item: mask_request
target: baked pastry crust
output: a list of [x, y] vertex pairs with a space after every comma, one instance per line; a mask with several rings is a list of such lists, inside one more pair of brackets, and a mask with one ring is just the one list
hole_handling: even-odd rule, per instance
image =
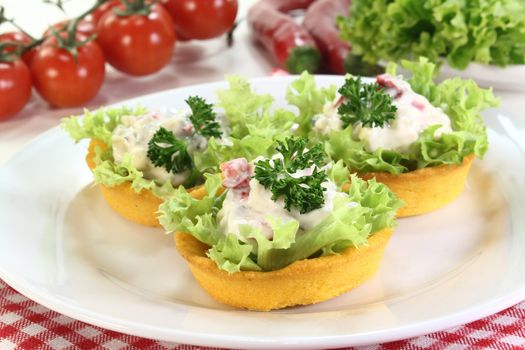
[[462, 193], [468, 173], [474, 159], [474, 153], [463, 159], [462, 163], [458, 165], [446, 165], [424, 168], [406, 173], [398, 174], [392, 174], [384, 172], [377, 172], [358, 174], [363, 179], [368, 180], [373, 178], [389, 187], [399, 198], [405, 201], [406, 205], [397, 211], [397, 217], [404, 217], [418, 215], [430, 212], [440, 208], [448, 204], [454, 200]]
[[[148, 190], [143, 190], [139, 193], [135, 192], [132, 188], [130, 183], [124, 183], [113, 187], [109, 187], [102, 184], [98, 185], [105, 199], [111, 208], [122, 216], [129, 220], [142, 225], [154, 227], [161, 227], [157, 217], [158, 208], [163, 201], [162, 199], [154, 195], [152, 191]], [[107, 148], [106, 144], [98, 140], [92, 140], [89, 146], [88, 152], [85, 160], [92, 171], [96, 165], [94, 161], [95, 157], [95, 152], [96, 146], [103, 150]], [[202, 198], [205, 194], [205, 188], [202, 186], [189, 190], [195, 198]]]
[[392, 234], [392, 230], [386, 229], [376, 233], [369, 238], [367, 245], [356, 247], [350, 247], [340, 254], [297, 261], [281, 269], [268, 272], [242, 271], [232, 274], [218, 268], [214, 262], [206, 256], [206, 251], [210, 248], [189, 234], [180, 232], [175, 234], [175, 241], [177, 249], [188, 263], [191, 271], [198, 283], [215, 299], [224, 304], [251, 310], [266, 311], [299, 305], [305, 305], [317, 303], [340, 295], [360, 285], [374, 275], [378, 269], [386, 246]]

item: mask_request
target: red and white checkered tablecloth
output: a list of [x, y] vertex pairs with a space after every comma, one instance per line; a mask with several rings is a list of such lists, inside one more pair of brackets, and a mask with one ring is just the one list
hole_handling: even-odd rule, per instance
[[[25, 349], [59, 350], [74, 349], [107, 349], [111, 350], [130, 349], [142, 349], [211, 350], [216, 348], [208, 348], [164, 342], [127, 335], [87, 324], [50, 310], [20, 294], [0, 280], [0, 350]], [[465, 325], [411, 339], [356, 348], [360, 350], [427, 349], [449, 349], [453, 350], [470, 349], [525, 349], [525, 301], [499, 313]]]

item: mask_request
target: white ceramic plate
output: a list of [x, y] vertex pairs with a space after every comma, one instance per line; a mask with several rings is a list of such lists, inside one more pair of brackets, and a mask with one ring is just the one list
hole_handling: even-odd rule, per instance
[[445, 63], [441, 68], [440, 74], [442, 78], [459, 77], [466, 78], [475, 80], [480, 86], [491, 87], [503, 91], [525, 91], [525, 65], [510, 65], [506, 67], [500, 67], [476, 63], [472, 63], [464, 70], [458, 70], [451, 67]]
[[[83, 321], [125, 333], [170, 341], [208, 346], [247, 348], [325, 348], [374, 343], [405, 338], [439, 330], [483, 317], [525, 299], [525, 234], [523, 213], [525, 200], [525, 147], [517, 143], [524, 139], [523, 122], [515, 128], [516, 119], [489, 117], [491, 148], [484, 161], [475, 161], [464, 194], [452, 204], [431, 214], [402, 220], [386, 250], [380, 271], [368, 283], [338, 298], [316, 305], [266, 313], [235, 310], [215, 302], [200, 289], [172, 244], [172, 238], [158, 229], [147, 229], [124, 220], [110, 210], [96, 187], [92, 187], [92, 177], [84, 162], [86, 144], [75, 145], [60, 129], [51, 129], [0, 169], [0, 277], [20, 292], [50, 308]], [[128, 102], [131, 106], [139, 102], [146, 107], [164, 106], [183, 107], [183, 99], [194, 93], [215, 100], [215, 90], [224, 83], [203, 85], [159, 93]], [[285, 87], [295, 77], [277, 77], [252, 80], [259, 92], [270, 92], [283, 102]], [[321, 84], [340, 83], [341, 77], [318, 77]]]

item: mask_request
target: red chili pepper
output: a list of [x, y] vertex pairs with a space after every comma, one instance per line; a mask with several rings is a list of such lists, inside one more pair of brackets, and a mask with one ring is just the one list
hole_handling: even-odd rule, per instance
[[321, 55], [314, 40], [310, 35], [305, 28], [295, 22], [287, 13], [294, 10], [306, 9], [316, 0], [261, 0], [250, 8], [247, 19], [249, 24], [252, 29], [255, 39], [261, 43], [267, 51], [271, 53], [278, 62], [280, 66], [285, 68], [292, 73], [300, 73], [304, 70], [311, 72], [315, 72], [319, 67], [321, 59]]
[[308, 8], [305, 14], [303, 25], [309, 32], [316, 42], [328, 65], [329, 70], [334, 73], [341, 74], [345, 74], [345, 62], [351, 50], [350, 46], [339, 37], [339, 30], [336, 24], [336, 20], [337, 16], [344, 16], [348, 14], [350, 4], [350, 0], [318, 0]]
[[314, 39], [322, 54], [328, 69], [334, 73], [341, 74], [350, 73], [356, 75], [374, 76], [383, 72], [382, 67], [364, 62], [361, 57], [353, 55], [351, 47], [348, 43], [340, 39], [336, 20], [338, 16], [347, 16], [351, 4], [351, 0], [318, 0], [308, 8], [305, 14], [303, 25]]

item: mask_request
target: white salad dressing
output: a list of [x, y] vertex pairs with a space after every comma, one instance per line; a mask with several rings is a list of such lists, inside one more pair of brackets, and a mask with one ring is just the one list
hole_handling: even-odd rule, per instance
[[148, 147], [148, 143], [157, 131], [162, 127], [174, 133], [177, 137], [188, 141], [188, 152], [191, 153], [196, 150], [205, 149], [207, 146], [207, 139], [200, 135], [193, 133], [193, 126], [188, 118], [191, 113], [191, 109], [185, 109], [175, 113], [171, 113], [166, 109], [156, 112], [147, 113], [139, 116], [126, 116], [122, 117], [121, 122], [115, 129], [112, 136], [113, 155], [116, 162], [121, 162], [126, 154], [130, 153], [132, 163], [134, 167], [143, 172], [144, 178], [158, 180], [162, 182], [170, 181], [175, 186], [182, 184], [187, 178], [191, 172], [187, 171], [178, 174], [174, 174], [161, 167], [154, 166], [147, 156]]
[[[287, 222], [293, 219], [298, 220], [300, 229], [305, 230], [310, 230], [318, 224], [332, 212], [334, 203], [334, 198], [339, 195], [343, 196], [347, 195], [341, 192], [337, 192], [336, 185], [330, 181], [323, 182], [322, 186], [326, 189], [324, 206], [305, 214], [300, 214], [298, 210], [293, 207], [290, 212], [284, 208], [284, 202], [281, 198], [276, 201], [271, 199], [272, 195], [271, 191], [265, 188], [256, 179], [252, 178], [249, 182], [237, 187], [235, 185], [231, 186], [223, 203], [223, 207], [218, 214], [223, 232], [234, 234], [242, 241], [246, 240], [240, 233], [239, 225], [248, 225], [253, 228], [258, 228], [264, 236], [270, 239], [274, 236], [268, 218], [271, 217], [283, 222]], [[294, 174], [297, 177], [312, 174], [313, 168], [308, 169], [301, 170]], [[223, 183], [233, 184], [226, 178]], [[249, 167], [250, 175], [251, 178], [251, 167]], [[239, 160], [234, 160], [234, 165]], [[241, 167], [235, 166], [236, 170]], [[236, 178], [246, 178], [242, 177], [236, 176]]]
[[[435, 132], [434, 137], [438, 138], [444, 133], [452, 132], [451, 121], [441, 108], [435, 107], [423, 96], [414, 92], [409, 84], [400, 77], [394, 77], [384, 74], [377, 77], [378, 84], [384, 86], [386, 92], [392, 96], [394, 104], [397, 108], [396, 117], [383, 127], [364, 127], [358, 122], [353, 129], [353, 136], [357, 139], [365, 142], [366, 149], [372, 152], [378, 149], [386, 149], [401, 152], [405, 152], [409, 150], [410, 145], [416, 141], [424, 130], [433, 125], [442, 125]], [[328, 134], [333, 131], [338, 131], [343, 128], [337, 110], [338, 98], [336, 102], [327, 104], [323, 113], [314, 117], [314, 130], [322, 134]], [[339, 125], [335, 120], [339, 120]]]
[[314, 116], [313, 121], [313, 129], [318, 133], [323, 135], [327, 135], [334, 131], [338, 131], [342, 130], [342, 122], [337, 110], [338, 108], [337, 104], [340, 100], [340, 95], [337, 95], [334, 102], [328, 103], [324, 105], [323, 109], [323, 113]]

